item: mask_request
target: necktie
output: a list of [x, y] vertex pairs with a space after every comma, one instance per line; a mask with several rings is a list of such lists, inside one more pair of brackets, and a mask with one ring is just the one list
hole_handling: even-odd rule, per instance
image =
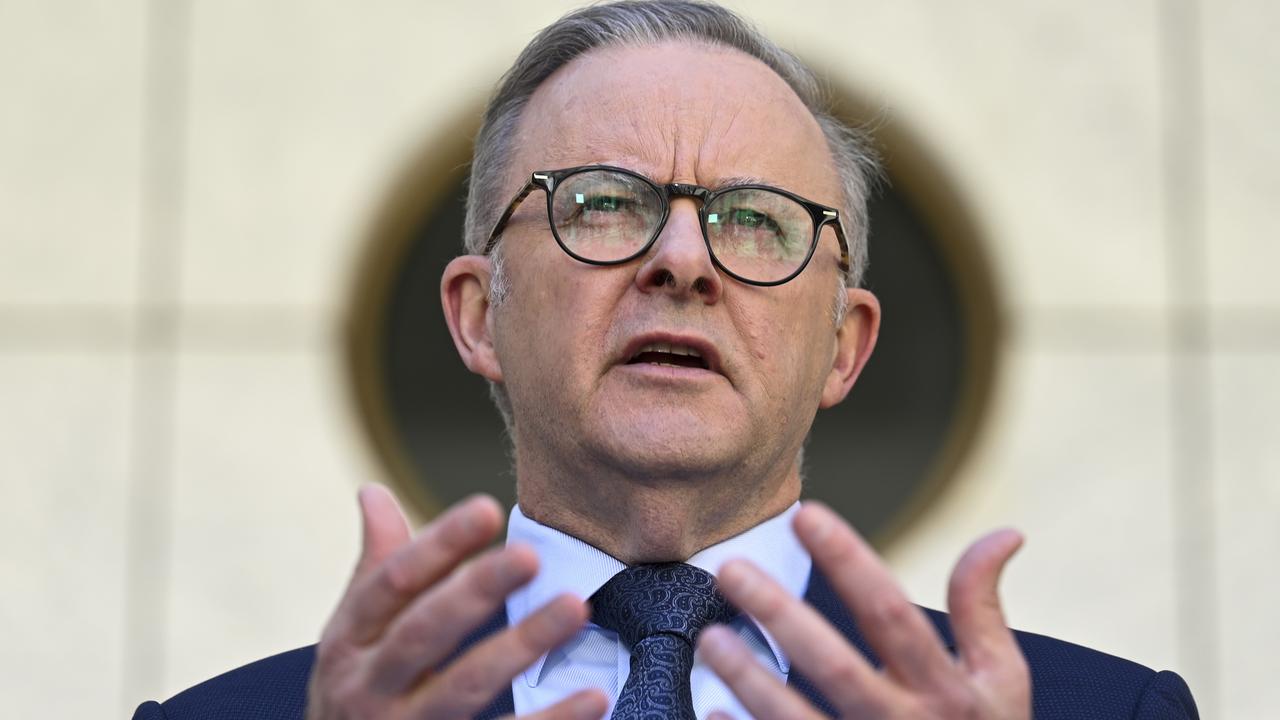
[[698, 568], [682, 563], [632, 566], [616, 575], [592, 596], [593, 622], [616, 633], [631, 650], [630, 673], [612, 713], [612, 720], [695, 720], [690, 685], [690, 673], [693, 666], [694, 642], [699, 632], [708, 624], [729, 621], [738, 613], [717, 590], [712, 575]]

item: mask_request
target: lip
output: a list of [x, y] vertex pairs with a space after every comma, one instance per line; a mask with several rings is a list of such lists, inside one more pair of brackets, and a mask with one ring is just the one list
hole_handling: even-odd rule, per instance
[[645, 346], [652, 343], [663, 343], [686, 346], [696, 350], [709, 367], [705, 370], [694, 368], [655, 368], [664, 371], [679, 370], [683, 373], [668, 373], [673, 374], [695, 373], [702, 374], [710, 372], [724, 376], [725, 374], [720, 353], [710, 341], [702, 337], [695, 335], [661, 331], [639, 334], [628, 341], [616, 361], [617, 366], [640, 367], [630, 364], [630, 360]]

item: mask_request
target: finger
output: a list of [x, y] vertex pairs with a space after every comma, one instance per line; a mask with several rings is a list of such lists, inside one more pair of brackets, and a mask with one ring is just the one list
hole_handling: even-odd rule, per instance
[[964, 665], [974, 671], [988, 670], [1020, 661], [1022, 656], [1012, 632], [1007, 626], [998, 593], [998, 583], [1004, 567], [1025, 541], [1020, 533], [1010, 528], [993, 532], [976, 541], [962, 556], [953, 570], [948, 587], [948, 606], [951, 616], [951, 623]]
[[[582, 600], [567, 594], [558, 597], [513, 627], [486, 639], [454, 662], [444, 671], [419, 688], [410, 702], [411, 716], [434, 717], [471, 716], [487, 704], [499, 691], [540, 656], [573, 637], [584, 624], [588, 616], [587, 606]], [[602, 714], [607, 707], [607, 701], [595, 716]]]
[[391, 492], [382, 484], [370, 483], [361, 487], [358, 493], [362, 522], [362, 551], [353, 577], [363, 577], [374, 567], [386, 559], [395, 550], [411, 540], [408, 522]]
[[849, 714], [884, 705], [892, 689], [887, 681], [813, 608], [789, 593], [748, 560], [731, 560], [722, 566], [717, 577], [718, 587], [732, 603], [750, 615], [773, 635], [793, 660], [829, 698]]
[[415, 600], [394, 620], [376, 646], [370, 658], [368, 684], [373, 688], [390, 692], [398, 692], [410, 686], [426, 671], [437, 666], [453, 653], [460, 641], [483, 621], [490, 617], [510, 592], [529, 581], [537, 572], [537, 558], [532, 549], [522, 545], [512, 545], [485, 554], [469, 563]]
[[491, 497], [480, 495], [468, 499], [452, 507], [436, 520], [428, 525], [408, 543], [402, 545], [364, 577], [354, 580], [333, 618], [334, 631], [359, 644], [371, 643], [383, 632], [394, 616], [418, 595], [455, 569], [461, 562], [493, 540], [501, 526], [501, 509]]
[[936, 629], [919, 608], [912, 604], [870, 546], [846, 522], [821, 503], [806, 502], [793, 520], [797, 536], [810, 552], [816, 565], [826, 574], [840, 598], [846, 603], [858, 622], [858, 626], [877, 653], [891, 676], [910, 686], [934, 686], [955, 678], [958, 672], [953, 660], [946, 651]]
[[[698, 653], [733, 693], [752, 716], [767, 720], [771, 718], [821, 718], [820, 714], [794, 691], [786, 687], [776, 675], [763, 667], [739, 637], [723, 626], [711, 626], [699, 634]], [[717, 711], [719, 717], [728, 718], [727, 712]]]
[[[594, 689], [590, 689], [577, 692], [552, 706], [531, 714], [522, 716], [522, 720], [600, 720], [608, 708], [608, 700], [602, 691]], [[503, 720], [512, 720], [515, 716], [506, 716]]]
[[397, 549], [410, 541], [410, 531], [408, 522], [391, 492], [385, 486], [375, 483], [367, 483], [358, 490], [357, 499], [361, 517], [362, 539], [362, 549], [343, 597], [324, 630], [324, 639], [340, 636], [348, 624], [344, 611], [354, 588], [369, 576], [377, 565], [381, 563]]

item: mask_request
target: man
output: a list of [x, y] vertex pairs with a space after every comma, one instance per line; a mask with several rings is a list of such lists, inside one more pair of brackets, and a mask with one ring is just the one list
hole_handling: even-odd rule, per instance
[[911, 605], [885, 568], [852, 529], [821, 504], [799, 504], [801, 448], [816, 411], [843, 401], [875, 345], [880, 313], [876, 298], [857, 284], [865, 259], [867, 193], [876, 169], [864, 141], [822, 112], [814, 80], [798, 62], [719, 7], [670, 0], [596, 6], [571, 14], [541, 33], [517, 60], [490, 105], [477, 144], [468, 204], [467, 253], [449, 264], [442, 279], [442, 302], [458, 352], [468, 368], [489, 380], [512, 433], [518, 494], [505, 548], [484, 550], [500, 531], [501, 510], [487, 497], [465, 500], [412, 537], [393, 498], [377, 485], [360, 490], [364, 548], [350, 585], [317, 646], [271, 658], [216, 678], [161, 705], [145, 703], [135, 717], [453, 718], [511, 713], [537, 718], [761, 717], [1027, 718], [1194, 718], [1195, 707], [1182, 679], [1065, 643], [1006, 629], [995, 587], [1002, 568], [1022, 541], [1015, 531], [994, 532], [968, 548], [950, 579], [949, 617]]

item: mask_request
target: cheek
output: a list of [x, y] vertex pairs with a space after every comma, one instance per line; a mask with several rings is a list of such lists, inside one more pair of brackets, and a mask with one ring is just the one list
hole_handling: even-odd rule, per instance
[[761, 371], [762, 391], [777, 402], [797, 402], [808, 403], [812, 394], [815, 403], [830, 366], [830, 356], [834, 339], [834, 330], [827, 320], [828, 308], [814, 305], [814, 299], [806, 296], [782, 298], [767, 312], [753, 315], [754, 319], [740, 325], [742, 336], [747, 345], [752, 360]]
[[805, 341], [795, 335], [795, 319], [785, 303], [768, 302], [749, 309], [743, 308], [735, 314], [741, 319], [735, 324], [744, 350], [742, 361], [749, 366], [748, 377], [753, 377], [757, 393], [763, 400], [770, 416], [783, 411], [783, 407], [789, 398], [793, 399], [798, 390], [797, 381], [804, 375], [798, 363], [804, 361], [797, 347]]
[[614, 305], [609, 302], [610, 292], [604, 281], [610, 273], [597, 268], [565, 267], [572, 260], [530, 254], [518, 277], [511, 277], [511, 292], [499, 317], [499, 349], [505, 359], [536, 370], [519, 374], [536, 386], [562, 385], [572, 382], [572, 378], [595, 366], [607, 347], [605, 342]]

